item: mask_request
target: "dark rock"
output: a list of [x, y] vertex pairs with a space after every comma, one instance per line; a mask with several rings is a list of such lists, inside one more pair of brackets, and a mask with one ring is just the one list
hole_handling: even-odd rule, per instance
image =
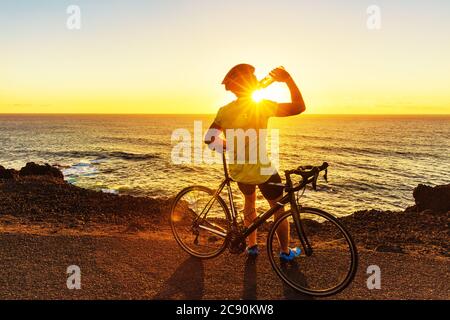
[[412, 205], [414, 206], [410, 206], [405, 209], [405, 212], [417, 212], [418, 210], [416, 205]]
[[379, 252], [383, 252], [400, 253], [404, 253], [403, 248], [399, 247], [401, 246], [393, 245], [380, 245], [376, 247], [375, 251]]
[[450, 184], [446, 185], [442, 185], [434, 187], [427, 186], [422, 184], [420, 184], [414, 189], [413, 194], [418, 212], [428, 209], [439, 213], [446, 212], [450, 211]]
[[15, 179], [18, 175], [18, 171], [17, 171], [13, 169], [6, 169], [2, 166], [0, 166], [0, 179]]
[[58, 168], [47, 165], [49, 164], [41, 165], [31, 162], [26, 164], [26, 166], [21, 169], [19, 173], [20, 177], [29, 176], [46, 176], [55, 178], [63, 180], [64, 178], [63, 174], [62, 173]]

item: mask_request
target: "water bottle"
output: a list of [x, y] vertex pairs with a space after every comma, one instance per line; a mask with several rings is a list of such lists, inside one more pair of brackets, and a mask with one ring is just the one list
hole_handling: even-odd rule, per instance
[[[275, 80], [269, 73], [267, 76], [262, 79], [259, 83], [259, 87], [262, 89], [267, 87], [272, 84]], [[279, 69], [284, 69], [284, 67], [280, 66]]]

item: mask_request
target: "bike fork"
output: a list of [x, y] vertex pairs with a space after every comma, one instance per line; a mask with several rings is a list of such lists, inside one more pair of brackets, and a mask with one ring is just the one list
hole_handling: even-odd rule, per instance
[[298, 210], [297, 203], [293, 200], [291, 200], [291, 205], [293, 212], [293, 218], [295, 227], [302, 246], [306, 255], [308, 257], [312, 255], [313, 251], [304, 231], [301, 221], [300, 216], [300, 211]]

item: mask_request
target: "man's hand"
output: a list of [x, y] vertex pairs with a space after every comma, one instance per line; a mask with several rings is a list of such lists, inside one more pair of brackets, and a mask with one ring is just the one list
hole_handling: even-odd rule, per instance
[[284, 68], [280, 67], [280, 68], [273, 69], [270, 73], [270, 75], [275, 81], [280, 82], [287, 82], [292, 79], [291, 76]]

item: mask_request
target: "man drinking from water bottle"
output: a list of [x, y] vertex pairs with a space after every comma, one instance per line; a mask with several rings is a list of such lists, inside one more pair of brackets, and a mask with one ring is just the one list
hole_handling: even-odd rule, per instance
[[[252, 129], [258, 131], [267, 129], [267, 124], [270, 117], [286, 117], [300, 114], [305, 111], [305, 105], [300, 91], [289, 73], [283, 68], [275, 68], [260, 84], [254, 74], [255, 68], [248, 64], [238, 64], [227, 73], [222, 83], [228, 91], [234, 93], [237, 99], [219, 109], [215, 119], [206, 134], [205, 143], [216, 150], [221, 146], [225, 146], [227, 139], [227, 129], [234, 129], [242, 132]], [[272, 208], [282, 197], [284, 188], [280, 186], [281, 178], [276, 169], [268, 170], [267, 164], [262, 161], [258, 146], [264, 146], [265, 151], [266, 135], [258, 135], [260, 141], [251, 141], [246, 138], [244, 148], [233, 148], [234, 158], [229, 165], [230, 177], [236, 181], [245, 198], [244, 211], [244, 226], [249, 226], [257, 216], [255, 208], [257, 186]], [[262, 86], [266, 86], [274, 81], [287, 83], [291, 96], [291, 103], [278, 103], [267, 100], [257, 102], [252, 99], [252, 94]], [[291, 261], [301, 253], [299, 248], [289, 248], [289, 222], [285, 219], [277, 229], [277, 234], [281, 247], [280, 258], [286, 261]], [[256, 257], [259, 252], [257, 242], [257, 235], [255, 230], [249, 237], [246, 251], [249, 257]], [[256, 161], [248, 161], [248, 155], [257, 154]], [[284, 212], [283, 208], [275, 212], [275, 220]], [[220, 132], [225, 133], [225, 140], [221, 139]], [[243, 158], [247, 161], [235, 161]], [[233, 142], [233, 147], [237, 144]], [[267, 154], [264, 159], [268, 159]]]

